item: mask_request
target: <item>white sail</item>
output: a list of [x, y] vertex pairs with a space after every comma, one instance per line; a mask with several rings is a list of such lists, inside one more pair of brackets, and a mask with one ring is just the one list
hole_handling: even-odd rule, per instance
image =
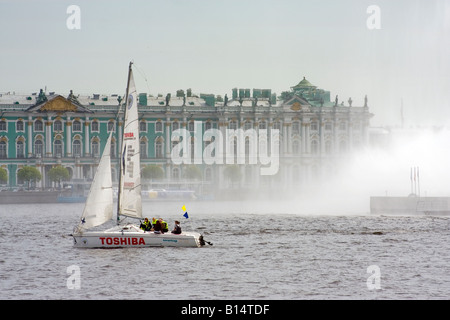
[[85, 205], [78, 228], [79, 232], [82, 229], [88, 229], [102, 224], [111, 219], [113, 214], [113, 196], [111, 172], [111, 167], [110, 154], [112, 133], [111, 132], [106, 144], [99, 164], [96, 171]]
[[118, 207], [118, 214], [130, 217], [138, 218], [142, 218], [141, 191], [140, 164], [140, 157], [139, 124], [138, 117], [137, 94], [132, 71], [130, 63], [127, 91], [128, 95], [126, 102], [124, 123], [122, 140], [120, 177]]

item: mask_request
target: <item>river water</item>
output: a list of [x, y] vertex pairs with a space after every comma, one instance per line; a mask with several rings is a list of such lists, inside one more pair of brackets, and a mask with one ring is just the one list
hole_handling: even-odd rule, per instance
[[[172, 299], [176, 300], [267, 299], [283, 300], [304, 299], [448, 299], [450, 295], [450, 218], [421, 216], [372, 216], [368, 214], [310, 214], [296, 211], [294, 206], [286, 205], [278, 208], [263, 202], [231, 202], [153, 203], [145, 202], [144, 207], [145, 216], [164, 216], [171, 228], [175, 219], [181, 220], [183, 229], [200, 231], [213, 245], [200, 248], [75, 249], [70, 234], [80, 216], [84, 204], [46, 204], [0, 205], [0, 299]], [[183, 203], [187, 206], [190, 218], [184, 221], [181, 209]]]

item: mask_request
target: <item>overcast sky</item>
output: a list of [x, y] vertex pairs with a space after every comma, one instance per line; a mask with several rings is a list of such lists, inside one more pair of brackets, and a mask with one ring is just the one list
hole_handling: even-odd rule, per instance
[[[156, 95], [191, 88], [194, 93], [211, 93], [231, 96], [232, 88], [269, 88], [278, 94], [297, 84], [304, 76], [312, 83], [320, 88], [331, 91], [332, 101], [336, 95], [347, 104], [348, 97], [352, 98], [354, 106], [363, 104], [364, 96], [368, 95], [370, 111], [375, 114], [371, 125], [400, 125], [401, 100], [406, 124], [423, 125], [449, 124], [450, 114], [450, 0], [307, 0], [225, 0], [144, 0], [140, 1], [62, 0], [0, 0], [0, 92], [32, 93], [42, 88], [65, 95], [73, 88], [75, 94], [123, 94], [125, 90], [128, 62], [133, 59], [136, 67], [135, 80], [139, 91]], [[80, 7], [80, 29], [68, 29], [67, 22], [73, 15], [66, 10], [71, 4]], [[367, 20], [373, 18], [373, 12], [366, 13], [370, 5], [377, 5], [380, 10], [380, 29], [368, 29]]]

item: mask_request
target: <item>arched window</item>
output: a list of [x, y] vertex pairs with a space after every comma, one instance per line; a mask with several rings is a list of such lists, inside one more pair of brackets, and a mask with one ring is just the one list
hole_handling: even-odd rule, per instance
[[141, 140], [140, 141], [140, 157], [142, 158], [146, 158], [148, 157], [147, 146], [147, 141], [143, 139]]
[[0, 131], [7, 131], [7, 122], [3, 120], [1, 120], [0, 123]]
[[315, 155], [319, 154], [319, 144], [317, 140], [312, 140], [311, 143], [311, 152], [314, 156]]
[[73, 120], [73, 131], [76, 132], [81, 132], [81, 122], [79, 120], [75, 120], [74, 122]]
[[163, 158], [163, 143], [162, 139], [157, 139], [155, 145], [155, 156], [158, 160], [159, 159]]
[[157, 123], [156, 121], [155, 128], [155, 132], [160, 132], [164, 131], [162, 129], [162, 123], [163, 122], [159, 121]]
[[142, 132], [147, 132], [147, 123], [143, 120], [144, 121], [140, 121], [139, 126], [139, 131]]
[[72, 148], [73, 146], [73, 155], [76, 156], [81, 156], [81, 141], [79, 140], [74, 140], [73, 144]]
[[294, 140], [292, 143], [293, 154], [295, 155], [299, 155], [301, 150], [300, 147], [300, 142], [298, 140]]
[[100, 156], [100, 151], [99, 144], [98, 140], [93, 140], [91, 145], [92, 153], [93, 156], [96, 157]]
[[0, 141], [0, 158], [7, 158], [7, 143], [4, 141]]
[[98, 121], [94, 120], [93, 122], [92, 120], [91, 127], [91, 131], [96, 132], [100, 131], [99, 130], [99, 125]]
[[34, 124], [34, 131], [41, 132], [43, 131], [43, 122], [40, 120], [36, 120]]
[[54, 123], [54, 131], [62, 131], [62, 122], [59, 120], [55, 120]]
[[16, 142], [16, 157], [19, 158], [23, 158], [25, 157], [24, 146], [24, 142], [21, 140], [20, 140]]
[[42, 140], [38, 139], [39, 140], [36, 140], [34, 144], [35, 154], [36, 157], [42, 157], [43, 153], [43, 144]]
[[62, 152], [63, 149], [62, 145], [62, 141], [58, 139], [54, 141], [54, 156], [57, 157], [62, 157], [63, 153]]
[[24, 131], [24, 122], [22, 120], [18, 120], [16, 123], [16, 131]]
[[108, 132], [114, 131], [114, 126], [115, 128], [114, 124], [114, 121], [109, 121], [108, 124]]

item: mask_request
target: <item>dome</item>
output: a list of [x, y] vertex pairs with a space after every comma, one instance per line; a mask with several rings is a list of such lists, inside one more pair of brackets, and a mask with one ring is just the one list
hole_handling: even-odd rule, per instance
[[315, 88], [317, 87], [313, 85], [304, 77], [303, 76], [303, 80], [302, 80], [295, 86], [290, 88], [296, 89], [309, 88]]

